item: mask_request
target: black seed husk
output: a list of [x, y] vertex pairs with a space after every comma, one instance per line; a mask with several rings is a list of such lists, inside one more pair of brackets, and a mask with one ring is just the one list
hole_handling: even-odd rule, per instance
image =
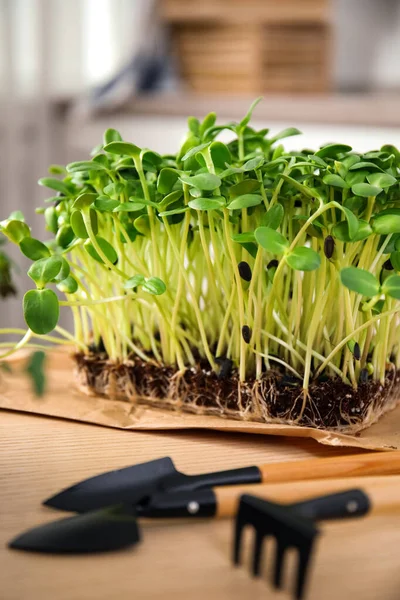
[[326, 258], [330, 259], [332, 256], [334, 251], [335, 243], [333, 237], [329, 235], [325, 238], [324, 243], [324, 251]]
[[273, 268], [277, 268], [279, 263], [278, 260], [274, 259], [270, 261], [267, 266], [267, 269]]
[[360, 383], [367, 383], [369, 374], [368, 375], [368, 370], [365, 368], [361, 370], [360, 375]]
[[246, 325], [245, 324], [242, 328], [242, 334], [243, 340], [247, 343], [251, 342], [250, 341], [252, 332], [250, 327]]
[[252, 276], [252, 272], [250, 267], [248, 263], [244, 261], [241, 261], [238, 265], [239, 273], [241, 278], [247, 282], [251, 281]]
[[217, 374], [218, 379], [226, 379], [230, 377], [232, 372], [233, 366], [233, 361], [230, 359], [222, 357], [218, 357], [214, 360], [219, 366], [220, 364], [220, 369], [218, 375]]
[[392, 264], [390, 259], [388, 259], [383, 265], [383, 269], [388, 270], [394, 270], [394, 268]]
[[360, 360], [361, 356], [361, 352], [360, 347], [358, 343], [355, 343], [353, 351], [354, 358], [357, 360]]

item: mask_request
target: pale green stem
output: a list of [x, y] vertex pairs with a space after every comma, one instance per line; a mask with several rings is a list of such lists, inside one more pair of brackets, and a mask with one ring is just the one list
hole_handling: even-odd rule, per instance
[[13, 354], [24, 347], [30, 340], [33, 337], [34, 333], [29, 329], [28, 329], [25, 334], [23, 338], [11, 349], [7, 352], [6, 352], [1, 355], [0, 356], [0, 360], [12, 355]]

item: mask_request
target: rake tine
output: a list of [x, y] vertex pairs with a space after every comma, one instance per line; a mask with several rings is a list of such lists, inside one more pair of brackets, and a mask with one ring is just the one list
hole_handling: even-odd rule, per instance
[[275, 588], [280, 589], [282, 586], [282, 577], [284, 561], [286, 548], [285, 543], [284, 545], [278, 537], [277, 541], [277, 545], [276, 549], [274, 569], [273, 584]]
[[314, 540], [310, 540], [307, 544], [303, 544], [299, 549], [299, 554], [298, 569], [296, 587], [295, 592], [297, 600], [301, 600], [303, 596], [308, 572], [313, 548]]
[[236, 521], [235, 529], [234, 544], [234, 548], [233, 561], [236, 566], [240, 563], [241, 549], [241, 543], [244, 525], [244, 523], [239, 520], [239, 517]]
[[241, 547], [243, 528], [247, 525], [256, 525], [253, 521], [255, 513], [254, 510], [254, 504], [258, 504], [260, 501], [259, 499], [248, 495], [243, 495], [240, 501], [235, 523], [234, 548], [234, 552], [233, 561], [236, 565], [240, 563]]
[[260, 570], [261, 560], [263, 553], [263, 545], [264, 535], [257, 530], [256, 529], [255, 535], [255, 539], [253, 556], [252, 571], [254, 576], [256, 577], [260, 575]]

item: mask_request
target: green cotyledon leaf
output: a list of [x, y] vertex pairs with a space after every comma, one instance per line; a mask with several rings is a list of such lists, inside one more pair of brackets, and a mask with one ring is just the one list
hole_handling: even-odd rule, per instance
[[28, 276], [36, 283], [38, 287], [44, 287], [48, 283], [52, 281], [56, 278], [60, 271], [62, 267], [62, 261], [61, 257], [57, 256], [51, 256], [51, 257], [39, 259], [33, 263], [28, 271]]
[[354, 267], [348, 267], [340, 270], [340, 276], [342, 284], [352, 291], [362, 294], [363, 296], [370, 297], [376, 296], [380, 291], [380, 286], [378, 281], [373, 274], [366, 270]]
[[280, 233], [269, 227], [259, 227], [254, 231], [255, 238], [259, 245], [269, 252], [273, 254], [281, 254], [285, 252], [289, 245], [288, 240], [282, 235]]
[[297, 247], [291, 252], [286, 256], [286, 261], [292, 269], [302, 271], [311, 271], [319, 268], [321, 261], [321, 257], [316, 251], [311, 248], [307, 247]]
[[200, 173], [190, 177], [183, 174], [180, 176], [180, 180], [188, 185], [193, 186], [201, 190], [208, 191], [212, 191], [217, 188], [221, 185], [221, 179], [217, 175], [210, 173]]
[[59, 317], [59, 303], [56, 294], [51, 289], [29, 290], [25, 295], [23, 303], [24, 315], [25, 320], [29, 328], [35, 333], [39, 335], [43, 335], [52, 331], [57, 325]]

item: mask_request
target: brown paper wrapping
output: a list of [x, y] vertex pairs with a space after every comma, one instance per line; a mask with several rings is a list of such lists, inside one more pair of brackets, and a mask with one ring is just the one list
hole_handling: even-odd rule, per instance
[[203, 429], [271, 435], [312, 438], [325, 445], [350, 447], [381, 450], [394, 450], [400, 448], [400, 406], [382, 417], [378, 423], [355, 435], [336, 433], [309, 427], [291, 426], [279, 424], [266, 424], [233, 420], [212, 416], [194, 415], [134, 405], [128, 402], [88, 396], [78, 391], [74, 383], [73, 362], [67, 351], [53, 350], [48, 353], [47, 362], [47, 391], [44, 397], [38, 398], [32, 393], [30, 381], [21, 372], [21, 366], [28, 353], [22, 352], [10, 359], [13, 369], [13, 374], [1, 374], [0, 389], [0, 408], [72, 420], [121, 429], [146, 430]]

